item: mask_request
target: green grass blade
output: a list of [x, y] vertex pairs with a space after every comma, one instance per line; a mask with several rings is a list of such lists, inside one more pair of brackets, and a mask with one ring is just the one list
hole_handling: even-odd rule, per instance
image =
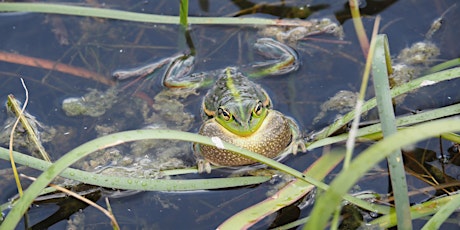
[[[368, 86], [369, 77], [371, 68], [372, 60], [373, 54], [374, 56], [376, 29], [373, 32], [370, 48], [369, 46], [367, 37], [364, 32], [361, 19], [359, 16], [359, 10], [357, 6], [354, 6], [352, 12], [356, 12], [353, 15], [354, 24], [360, 40], [360, 44], [366, 58], [366, 62], [363, 74], [360, 88], [359, 93], [355, 106], [355, 112], [349, 133], [349, 137], [346, 143], [346, 153], [343, 166], [343, 170], [348, 168], [354, 151], [356, 134], [358, 129], [364, 102], [365, 98], [366, 90]], [[379, 15], [376, 19], [374, 27], [378, 27], [380, 20]], [[355, 3], [358, 1], [349, 1], [352, 6], [352, 2]]]
[[457, 58], [450, 60], [434, 66], [430, 68], [427, 72], [428, 73], [433, 73], [437, 72], [460, 65], [460, 58]]
[[[455, 204], [460, 198], [460, 194], [454, 194], [456, 195], [447, 196], [435, 199], [419, 204], [413, 205], [411, 208], [411, 215], [412, 219], [416, 219], [425, 217], [429, 216], [438, 212], [442, 209], [447, 205], [451, 206], [451, 202], [453, 207], [457, 204]], [[396, 213], [390, 213], [392, 214], [385, 215], [373, 220], [368, 224], [373, 225], [377, 225], [381, 228], [385, 229], [393, 227], [396, 225]], [[426, 228], [429, 229], [437, 229], [432, 224], [433, 228]], [[441, 218], [438, 220], [442, 222]], [[441, 209], [438, 208], [441, 207]]]
[[[76, 6], [70, 5], [46, 3], [0, 3], [0, 12], [30, 12], [45, 13], [69, 15], [94, 17], [140, 22], [170, 24], [179, 24], [180, 20], [178, 16], [155, 15], [153, 14], [137, 13], [126, 11], [100, 8]], [[245, 18], [223, 17], [188, 17], [188, 23], [193, 24], [209, 24], [232, 25], [280, 25], [279, 20], [256, 18]]]
[[460, 207], [460, 197], [457, 193], [456, 197], [450, 196], [451, 200], [442, 206], [440, 207], [442, 208], [437, 209], [436, 214], [432, 217], [430, 219], [424, 226], [421, 230], [440, 229], [441, 224], [454, 212]]
[[[374, 57], [372, 65], [372, 72], [374, 83], [374, 87], [376, 96], [377, 106], [382, 127], [382, 131], [385, 138], [397, 132], [396, 123], [392, 101], [390, 93], [389, 76], [391, 69], [391, 62], [387, 38], [386, 35], [378, 35], [376, 39], [376, 44]], [[401, 150], [397, 149], [392, 154], [387, 157], [388, 165], [393, 192], [395, 198], [395, 202], [398, 224], [398, 229], [412, 229], [409, 199], [405, 172]]]
[[184, 30], [187, 28], [188, 24], [188, 11], [189, 7], [188, 0], [181, 0], [180, 3], [180, 15], [179, 13], [180, 19], [180, 24]]
[[460, 135], [459, 135], [455, 133], [444, 133], [446, 134], [442, 134], [441, 137], [442, 138], [446, 140], [448, 140], [456, 143], [460, 143]]
[[[235, 177], [236, 180], [226, 180], [232, 178], [202, 179], [177, 180], [159, 179], [137, 178], [130, 177], [114, 176], [98, 174], [69, 168], [66, 168], [63, 172], [59, 174], [62, 177], [82, 182], [83, 183], [109, 188], [146, 191], [181, 191], [196, 190], [211, 189], [224, 188], [256, 184], [264, 182], [270, 179], [269, 177]], [[49, 168], [53, 164], [18, 152], [13, 152], [15, 161], [20, 164], [43, 171]], [[8, 150], [0, 147], [0, 158], [8, 161]], [[187, 170], [193, 172], [197, 173], [197, 170]]]
[[460, 119], [443, 119], [441, 120], [433, 121], [411, 127], [400, 131], [376, 143], [363, 152], [352, 161], [350, 168], [340, 173], [332, 182], [329, 189], [318, 198], [305, 228], [308, 229], [324, 229], [334, 210], [332, 207], [336, 207], [341, 202], [342, 198], [353, 185], [369, 170], [375, 165], [391, 154], [396, 150], [427, 138], [437, 136], [446, 132], [456, 132], [460, 131]]

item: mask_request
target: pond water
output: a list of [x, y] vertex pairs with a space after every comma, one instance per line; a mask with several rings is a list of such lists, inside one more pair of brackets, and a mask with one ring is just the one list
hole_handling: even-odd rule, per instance
[[[0, 100], [6, 101], [7, 95], [12, 94], [22, 102], [25, 98], [20, 78], [24, 79], [29, 92], [27, 111], [45, 125], [54, 127], [57, 135], [44, 145], [52, 159], [57, 159], [63, 154], [105, 132], [139, 129], [148, 125], [144, 119], [145, 108], [133, 108], [137, 105], [150, 105], [160, 101], [155, 97], [162, 89], [160, 78], [161, 72], [150, 78], [137, 81], [127, 80], [118, 82], [120, 91], [114, 96], [115, 104], [99, 117], [83, 115], [68, 117], [62, 108], [63, 99], [82, 97], [93, 89], [104, 93], [115, 82], [111, 76], [114, 70], [138, 67], [189, 50], [182, 44], [183, 36], [178, 25], [150, 24], [104, 19], [30, 13], [0, 13], [0, 52], [44, 59], [82, 68], [99, 74], [104, 78], [97, 80], [87, 79], [59, 71], [33, 67], [24, 64], [0, 61]], [[287, 75], [263, 78], [257, 80], [271, 96], [275, 109], [295, 118], [305, 135], [320, 130], [335, 120], [340, 112], [331, 110], [319, 117], [323, 104], [341, 90], [358, 92], [365, 61], [349, 13], [347, 1], [326, 0], [322, 1], [190, 1], [189, 16], [229, 16], [273, 18], [300, 17], [292, 12], [305, 6], [306, 2], [313, 9], [310, 15], [303, 15], [302, 20], [329, 18], [343, 27], [344, 39], [330, 34], [309, 36], [294, 44], [302, 63], [298, 71]], [[275, 185], [266, 183], [258, 186], [233, 189], [192, 192], [145, 192], [120, 198], [111, 198], [111, 205], [118, 220], [123, 229], [183, 228], [204, 229], [215, 228], [226, 219], [240, 210], [265, 198], [267, 192]], [[380, 1], [361, 1], [364, 25], [369, 36], [376, 15], [381, 15], [380, 33], [387, 34], [392, 54], [395, 58], [400, 51], [416, 42], [427, 40], [426, 35], [435, 19], [443, 18], [441, 26], [430, 39], [440, 50], [440, 55], [426, 62], [426, 67], [459, 57], [458, 32], [460, 7], [455, 0], [422, 0], [418, 1], [402, 0], [384, 0]], [[245, 26], [191, 25], [190, 35], [197, 53], [195, 71], [208, 71], [233, 66], [242, 66], [258, 57], [250, 48], [260, 35], [261, 27]], [[396, 108], [397, 115], [431, 109], [460, 102], [457, 80], [424, 89], [406, 97]], [[98, 6], [153, 14], [178, 15], [179, 7], [177, 1], [113, 1]], [[192, 95], [180, 100], [185, 106], [177, 111], [189, 115], [173, 124], [179, 129], [197, 132], [201, 122], [200, 113], [201, 99], [207, 90], [198, 89], [198, 96]], [[81, 217], [86, 229], [111, 229], [110, 221], [95, 208], [87, 208], [71, 217], [76, 223]], [[356, 191], [371, 190], [381, 193], [388, 192], [388, 179], [385, 175], [386, 169], [384, 164], [381, 169], [376, 169], [361, 181]], [[316, 149], [305, 154], [300, 154], [285, 161], [290, 166], [302, 170], [322, 155], [323, 149]], [[29, 218], [31, 225], [41, 221], [59, 209], [55, 204], [45, 204], [30, 209]], [[4, 203], [16, 194], [14, 180], [1, 178], [0, 202]], [[185, 152], [180, 157], [185, 165], [194, 164], [190, 146], [186, 143]], [[419, 147], [439, 152], [439, 140], [421, 142]], [[294, 218], [307, 216], [312, 207], [307, 207], [299, 212], [293, 211]], [[3, 177], [9, 173], [10, 162], [0, 161]], [[256, 226], [261, 229], [267, 228], [274, 219], [273, 215]], [[68, 226], [67, 219], [52, 225], [49, 229], [61, 229]], [[5, 122], [8, 117], [6, 109], [1, 107], [0, 122]], [[413, 188], [427, 186], [410, 177]], [[158, 105], [157, 112], [171, 106], [164, 101]], [[373, 110], [364, 119], [375, 120], [377, 113]], [[194, 177], [220, 177], [219, 171], [208, 175], [199, 175]], [[420, 195], [411, 198], [414, 203], [428, 197]], [[170, 128], [175, 119], [165, 120], [163, 125]], [[367, 99], [373, 96], [372, 86], [369, 86]], [[272, 7], [253, 7], [261, 2]], [[38, 172], [26, 170], [29, 175], [37, 176]], [[423, 226], [423, 221], [417, 221], [413, 227]], [[85, 5], [97, 4], [90, 1], [77, 3]], [[356, 148], [357, 153], [367, 146], [361, 145]], [[104, 199], [99, 199], [98, 203], [105, 206]], [[96, 166], [89, 163], [78, 166]], [[8, 147], [7, 143], [1, 143], [1, 147]], [[183, 117], [182, 113], [170, 116]]]

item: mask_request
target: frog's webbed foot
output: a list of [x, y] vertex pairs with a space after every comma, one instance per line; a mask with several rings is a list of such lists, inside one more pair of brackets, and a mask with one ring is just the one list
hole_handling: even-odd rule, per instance
[[205, 172], [209, 174], [210, 172], [211, 174], [211, 168], [212, 170], [210, 162], [205, 160], [206, 159], [200, 159], [197, 161], [198, 173], [202, 173]]
[[298, 69], [300, 64], [300, 60], [296, 51], [290, 47], [280, 42], [270, 38], [260, 38], [254, 45], [255, 48], [261, 55], [270, 60], [256, 63], [250, 67], [254, 69], [251, 74], [251, 75], [255, 77], [266, 75], [279, 75], [288, 73], [294, 71]]
[[293, 143], [291, 143], [291, 149], [290, 151], [295, 155], [301, 150], [302, 152], [306, 152], [307, 151], [306, 147], [306, 143], [302, 138], [298, 138], [298, 139], [293, 140]]
[[191, 74], [193, 67], [195, 63], [195, 57], [191, 55], [182, 55], [180, 56], [176, 56], [168, 67], [164, 76], [163, 81], [164, 86], [171, 88], [186, 88], [195, 89], [210, 84], [212, 81], [212, 73], [195, 73]]
[[212, 83], [212, 77], [210, 73], [197, 73], [191, 74], [193, 67], [195, 63], [195, 56], [188, 54], [179, 54], [174, 56], [162, 59], [159, 61], [140, 67], [132, 69], [115, 71], [113, 75], [116, 79], [121, 80], [127, 79], [133, 77], [144, 77], [153, 74], [157, 70], [167, 65], [162, 82], [166, 87], [171, 88], [187, 88], [194, 89]]
[[175, 57], [170, 57], [168, 58], [164, 58], [157, 62], [148, 64], [143, 66], [131, 69], [119, 70], [115, 71], [112, 75], [115, 79], [120, 80], [124, 80], [133, 77], [144, 77], [149, 75], [156, 71], [158, 69], [171, 62]]

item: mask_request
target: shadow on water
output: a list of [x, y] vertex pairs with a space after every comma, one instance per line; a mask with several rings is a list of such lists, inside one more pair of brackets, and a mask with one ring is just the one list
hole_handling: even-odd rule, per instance
[[[137, 67], [185, 52], [196, 53], [195, 72], [216, 70], [231, 66], [241, 66], [259, 58], [250, 47], [260, 36], [258, 27], [191, 25], [188, 42], [193, 41], [193, 49], [186, 51], [178, 43], [182, 41], [179, 26], [128, 22], [104, 19], [24, 13], [1, 13], [0, 18], [0, 31], [2, 35], [0, 51], [55, 61], [60, 63], [83, 68], [101, 75], [114, 82], [111, 76], [114, 70]], [[173, 98], [164, 91], [161, 81], [163, 71], [159, 71], [151, 76], [116, 82], [118, 91], [110, 95], [97, 93], [106, 92], [111, 87], [104, 82], [77, 77], [72, 74], [0, 61], [0, 98], [5, 101], [8, 93], [23, 101], [24, 95], [19, 79], [24, 78], [30, 94], [30, 101], [27, 110], [45, 125], [54, 129], [54, 137], [44, 143], [53, 160], [75, 147], [98, 136], [118, 131], [142, 128], [149, 125], [197, 132], [201, 123], [200, 115], [201, 99], [208, 89], [200, 89], [184, 98]], [[190, 16], [232, 16], [247, 17], [319, 19], [326, 17], [343, 25], [345, 39], [323, 34], [307, 37], [294, 45], [303, 63], [296, 73], [255, 80], [269, 93], [276, 109], [294, 118], [305, 134], [317, 131], [331, 123], [341, 112], [321, 105], [342, 90], [358, 92], [364, 61], [351, 21], [347, 1], [326, 0], [314, 5], [305, 5], [304, 1], [246, 1], [238, 0], [222, 1], [191, 1]], [[111, 206], [122, 228], [214, 228], [236, 212], [265, 198], [267, 193], [275, 189], [276, 184], [266, 183], [258, 186], [223, 190], [167, 193], [163, 192], [144, 192], [133, 195], [111, 198]], [[431, 1], [388, 0], [384, 1], [362, 1], [363, 22], [369, 34], [376, 14], [382, 15], [381, 32], [388, 34], [391, 52], [395, 58], [401, 49], [423, 40], [433, 21], [443, 15], [444, 20], [440, 28], [430, 40], [440, 48], [441, 55], [425, 64], [427, 67], [459, 56], [458, 33], [460, 5], [445, 11], [458, 2], [453, 0]], [[431, 140], [419, 143], [416, 149], [404, 153], [413, 202], [419, 202], [458, 188], [458, 148], [449, 143]], [[59, 200], [51, 204], [36, 204], [29, 212], [30, 226], [38, 224], [56, 229], [74, 225], [100, 229], [111, 229], [110, 221], [93, 208], [86, 208], [72, 202]], [[410, 94], [395, 110], [400, 115], [435, 108], [460, 102], [460, 96], [456, 86], [458, 80]], [[100, 105], [106, 112], [100, 116], [83, 115], [69, 116], [62, 109], [63, 100], [70, 97], [81, 98], [91, 92], [93, 96], [111, 98], [111, 103]], [[156, 1], [130, 4], [130, 1], [114, 1], [104, 7], [175, 16], [179, 10], [176, 1]], [[131, 150], [138, 148], [153, 148], [148, 143], [140, 147], [123, 146], [114, 154], [119, 164], [124, 158], [128, 164], [148, 164], [173, 164], [158, 154]], [[375, 169], [363, 178], [354, 192], [370, 190], [383, 194], [389, 193], [386, 165], [380, 164], [381, 168]], [[295, 219], [309, 215], [311, 206], [301, 209], [291, 206], [278, 213], [278, 217], [270, 216], [256, 226], [263, 229], [275, 222]], [[321, 156], [323, 148], [286, 159], [286, 164], [300, 170]], [[183, 167], [193, 165], [194, 160], [190, 145], [182, 142], [173, 154]], [[2, 189], [15, 185], [8, 173], [2, 173], [0, 200], [3, 204], [16, 193], [14, 189]], [[88, 159], [74, 166], [90, 170], [101, 165], [113, 164], [111, 158], [103, 160]], [[8, 120], [6, 108], [1, 107], [0, 122]], [[217, 171], [209, 175], [199, 175], [194, 177], [218, 177], [227, 175]], [[376, 111], [372, 111], [364, 118], [367, 122], [376, 119]], [[9, 162], [1, 161], [0, 168], [10, 168]], [[158, 152], [165, 151], [166, 145], [157, 144]], [[67, 205], [74, 208], [76, 214], [60, 212], [70, 210]], [[358, 144], [356, 151], [362, 151], [367, 145]], [[17, 150], [28, 152], [27, 147], [19, 146]], [[91, 198], [98, 200], [99, 190]], [[108, 151], [96, 156], [107, 157]], [[133, 151], [133, 157], [123, 152]], [[7, 140], [1, 139], [4, 148]], [[55, 211], [61, 215], [56, 220]], [[112, 197], [113, 193], [101, 193]], [[102, 198], [97, 203], [105, 204]], [[422, 159], [413, 156], [427, 156]], [[323, 116], [315, 120], [322, 112]]]

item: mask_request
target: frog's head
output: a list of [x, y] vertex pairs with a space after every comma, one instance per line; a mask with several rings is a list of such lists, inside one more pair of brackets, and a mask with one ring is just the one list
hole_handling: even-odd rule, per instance
[[258, 85], [248, 80], [242, 73], [238, 72], [236, 68], [226, 68], [223, 72], [212, 89], [208, 93], [203, 101], [203, 111], [207, 118], [212, 118], [223, 127], [222, 128], [238, 136], [249, 136], [259, 129], [267, 115], [271, 107], [271, 101], [267, 93]]
[[215, 118], [217, 122], [221, 125], [227, 130], [239, 136], [248, 136], [252, 134], [257, 131], [262, 124], [267, 115], [269, 111], [268, 100], [265, 103], [259, 100], [246, 100], [220, 106], [217, 111]]

